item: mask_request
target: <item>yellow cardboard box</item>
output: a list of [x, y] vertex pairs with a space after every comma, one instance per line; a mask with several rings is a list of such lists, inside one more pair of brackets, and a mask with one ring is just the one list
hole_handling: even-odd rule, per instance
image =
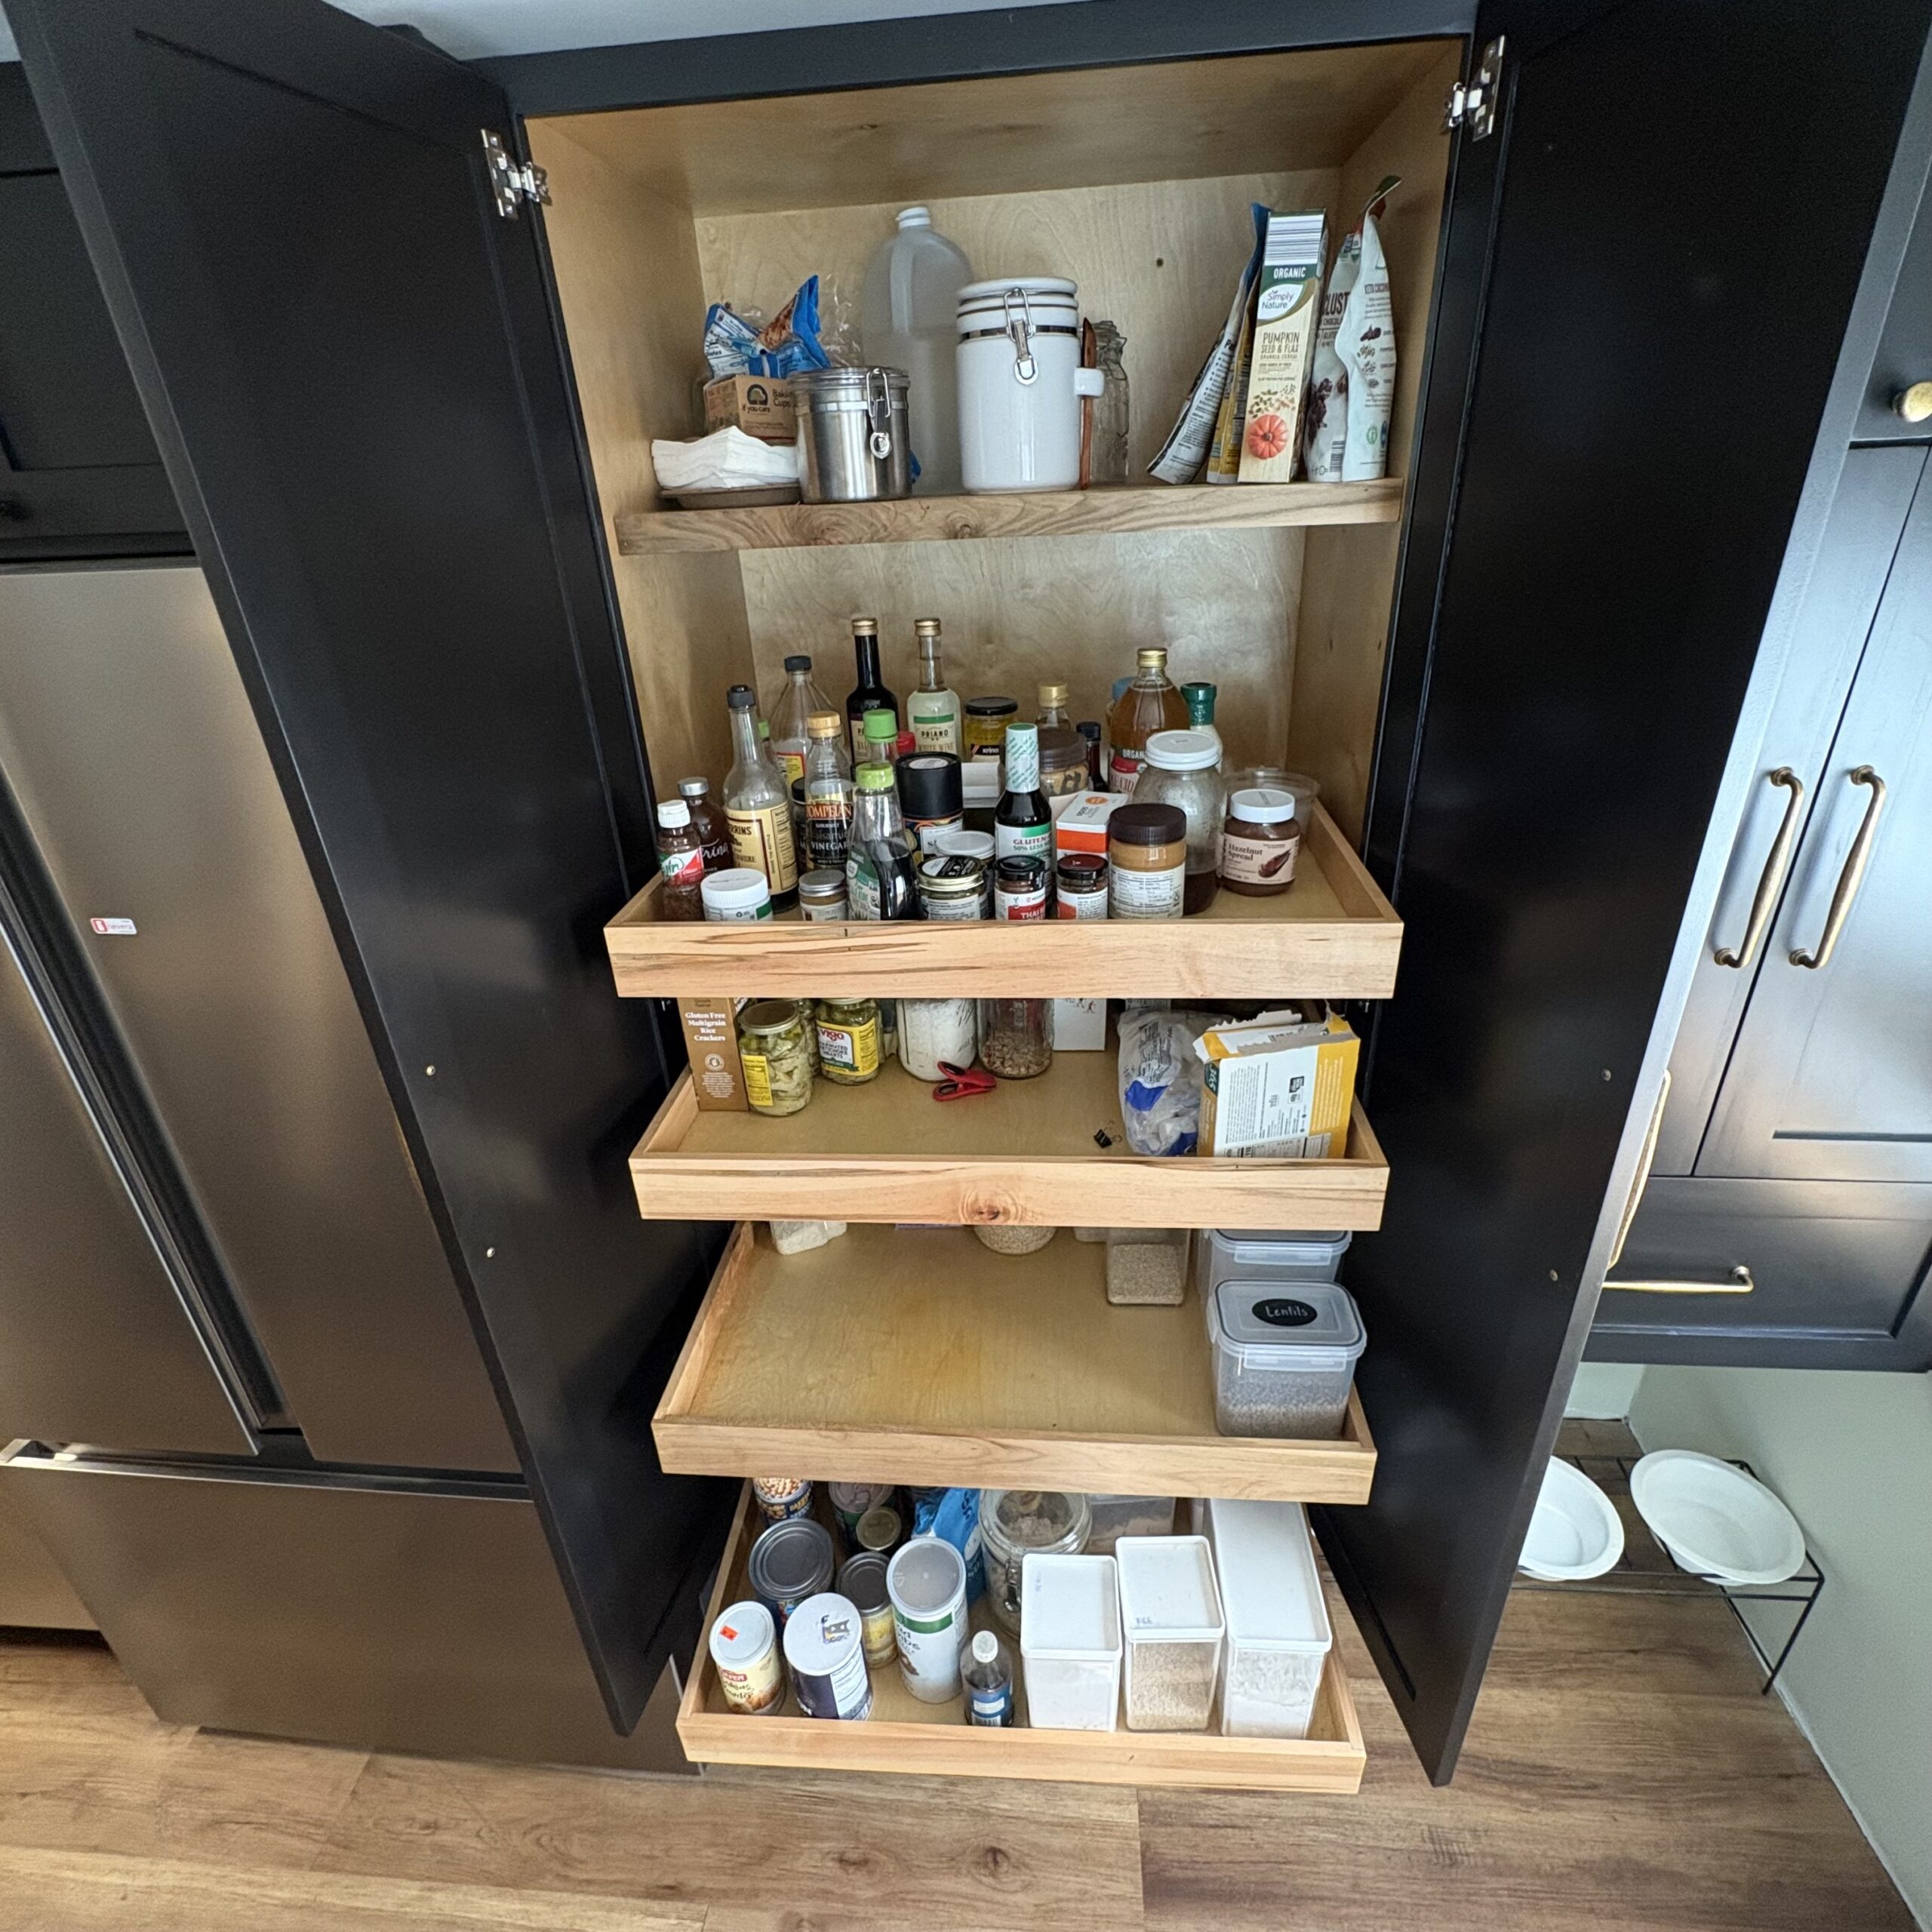
[[1340, 1158], [1346, 1154], [1360, 1041], [1340, 1016], [1314, 1023], [1284, 1014], [1244, 1024], [1210, 1029], [1195, 1044], [1206, 1068], [1198, 1153], [1209, 1156]]

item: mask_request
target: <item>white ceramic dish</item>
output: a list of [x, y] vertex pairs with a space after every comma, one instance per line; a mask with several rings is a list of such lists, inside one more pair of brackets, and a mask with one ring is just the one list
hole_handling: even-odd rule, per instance
[[1598, 1485], [1573, 1465], [1559, 1457], [1552, 1457], [1546, 1470], [1531, 1525], [1519, 1561], [1519, 1567], [1531, 1577], [1546, 1582], [1583, 1580], [1601, 1576], [1615, 1566], [1624, 1551], [1623, 1524], [1610, 1499]]
[[1802, 1531], [1787, 1506], [1764, 1485], [1728, 1463], [1694, 1451], [1672, 1450], [1646, 1454], [1634, 1466], [1631, 1481], [1632, 1498], [1640, 1513], [1681, 1568], [1737, 1584], [1767, 1585], [1786, 1580], [1803, 1567], [1807, 1555]]

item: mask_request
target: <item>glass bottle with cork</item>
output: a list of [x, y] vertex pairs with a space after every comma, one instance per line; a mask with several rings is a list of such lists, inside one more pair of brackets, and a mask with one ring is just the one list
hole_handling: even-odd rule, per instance
[[813, 660], [809, 655], [796, 653], [783, 660], [788, 681], [774, 706], [770, 721], [770, 749], [784, 771], [788, 786], [803, 777], [809, 740], [808, 724], [813, 714], [831, 709], [832, 702], [812, 679]]
[[789, 906], [795, 901], [798, 869], [790, 811], [789, 788], [780, 767], [761, 744], [756, 696], [749, 686], [734, 685], [727, 695], [734, 746], [734, 760], [724, 784], [726, 817], [736, 865], [764, 875], [774, 908]]
[[941, 660], [940, 620], [935, 617], [916, 620], [915, 628], [921, 663], [919, 688], [908, 697], [906, 715], [918, 751], [963, 755], [962, 707], [958, 694], [946, 685]]
[[1137, 652], [1137, 673], [1109, 710], [1107, 721], [1109, 789], [1131, 793], [1143, 761], [1146, 739], [1158, 731], [1185, 728], [1189, 720], [1186, 700], [1167, 675], [1168, 651], [1163, 647], [1146, 647]]
[[867, 753], [862, 722], [866, 713], [886, 709], [897, 715], [897, 697], [882, 681], [877, 622], [869, 617], [854, 617], [851, 621], [858, 680], [847, 700], [845, 707], [854, 766], [866, 761]]

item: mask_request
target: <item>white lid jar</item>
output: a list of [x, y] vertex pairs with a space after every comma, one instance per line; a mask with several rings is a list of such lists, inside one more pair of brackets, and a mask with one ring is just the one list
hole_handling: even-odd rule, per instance
[[968, 284], [959, 294], [958, 377], [962, 479], [968, 493], [1069, 489], [1079, 481], [1080, 399], [1102, 393], [1102, 373], [1080, 367], [1080, 319], [1075, 282], [1063, 278], [1038, 276], [998, 278]]

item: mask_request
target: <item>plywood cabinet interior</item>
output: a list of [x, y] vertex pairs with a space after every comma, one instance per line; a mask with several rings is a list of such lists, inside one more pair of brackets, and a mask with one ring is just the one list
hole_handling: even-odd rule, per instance
[[1067, 678], [1076, 716], [1096, 717], [1140, 645], [1166, 644], [1174, 677], [1215, 681], [1231, 763], [1288, 761], [1318, 775], [1343, 831], [1358, 835], [1395, 559], [1395, 526], [1198, 529], [672, 555], [617, 555], [615, 518], [659, 507], [648, 441], [694, 434], [702, 314], [712, 299], [774, 312], [808, 274], [819, 273], [826, 325], [857, 351], [857, 300], [866, 263], [903, 205], [921, 201], [983, 274], [1067, 273], [1079, 282], [1085, 312], [1113, 319], [1125, 333], [1137, 474], [1164, 437], [1222, 318], [1250, 241], [1248, 204], [1325, 206], [1337, 238], [1386, 174], [1402, 175], [1384, 227], [1404, 358], [1392, 448], [1401, 471], [1431, 297], [1447, 149], [1436, 129], [1459, 49], [1438, 41], [559, 118], [530, 124], [534, 154], [550, 172], [554, 202], [545, 215], [657, 786], [699, 771], [718, 780], [729, 762], [724, 690], [742, 680], [771, 701], [787, 652], [811, 651], [823, 686], [838, 698], [851, 684], [848, 619], [861, 611], [880, 620], [888, 682], [902, 693], [916, 682], [913, 619], [942, 618], [951, 681], [965, 694], [998, 690], [1029, 702], [1043, 678]]

